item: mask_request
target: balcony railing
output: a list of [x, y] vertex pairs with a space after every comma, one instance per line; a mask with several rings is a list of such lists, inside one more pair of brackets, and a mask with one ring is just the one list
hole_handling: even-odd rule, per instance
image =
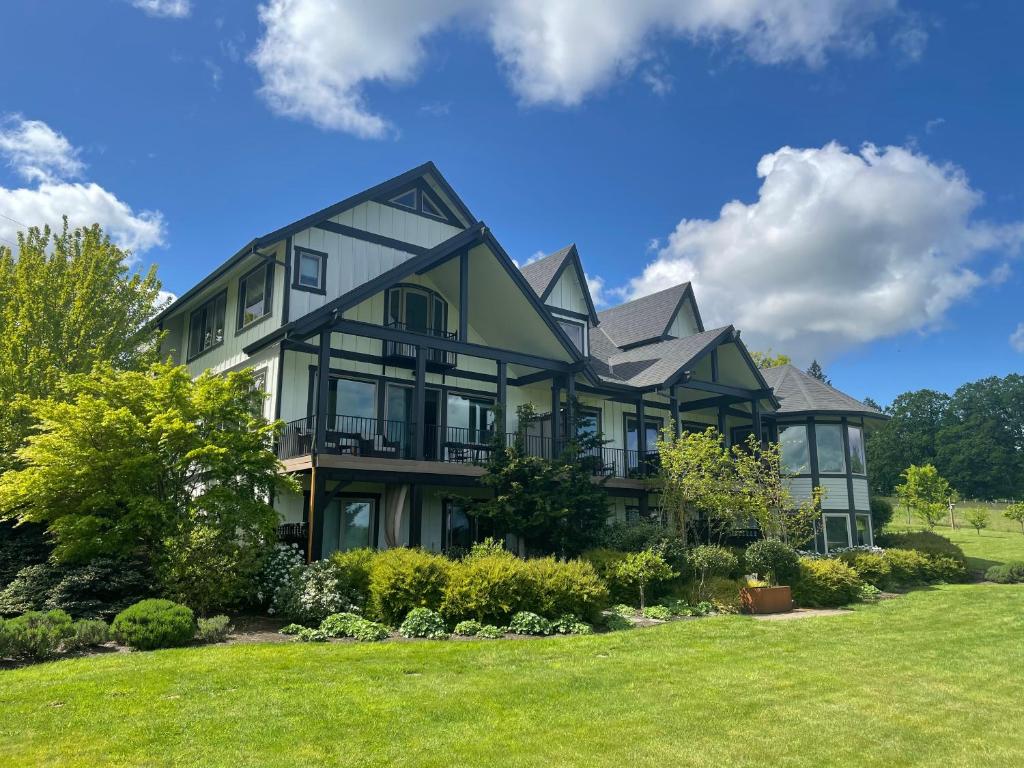
[[[388, 360], [415, 361], [417, 357], [417, 345], [412, 343], [385, 340], [383, 344], [383, 356]], [[385, 324], [385, 327], [418, 334], [425, 336], [424, 344], [429, 346], [429, 338], [433, 337], [448, 340], [457, 340], [457, 333], [439, 329], [432, 329], [412, 328], [404, 323], [394, 321]], [[427, 367], [432, 369], [453, 368], [457, 366], [457, 353], [444, 350], [431, 348], [425, 350]]]
[[[339, 415], [329, 418], [325, 438], [327, 453], [371, 458], [416, 459], [419, 439], [423, 441], [421, 456], [424, 460], [448, 463], [482, 465], [486, 463], [497, 444], [509, 447], [519, 445], [524, 455], [548, 459], [558, 458], [571, 448], [567, 440], [553, 441], [551, 437], [512, 432], [504, 434], [503, 440], [495, 443], [495, 430], [426, 424], [422, 430], [408, 422]], [[588, 468], [593, 475], [620, 478], [642, 478], [656, 473], [658, 454], [650, 450], [642, 461], [638, 451], [603, 446], [579, 451], [574, 458]], [[312, 453], [316, 433], [314, 416], [287, 423], [278, 444], [278, 456], [282, 460]]]

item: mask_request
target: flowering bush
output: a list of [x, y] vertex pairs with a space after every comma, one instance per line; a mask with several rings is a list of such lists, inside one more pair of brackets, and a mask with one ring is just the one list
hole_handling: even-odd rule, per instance
[[318, 561], [294, 570], [291, 578], [284, 581], [274, 594], [274, 607], [285, 618], [306, 625], [317, 625], [333, 613], [349, 612], [356, 608], [344, 591], [340, 575], [336, 567], [330, 561]]
[[272, 615], [278, 612], [277, 601], [278, 590], [287, 590], [297, 577], [299, 572], [305, 565], [305, 560], [298, 545], [294, 544], [278, 544], [272, 553], [268, 557], [257, 578], [255, 596], [256, 601], [261, 605], [269, 606], [268, 613]]

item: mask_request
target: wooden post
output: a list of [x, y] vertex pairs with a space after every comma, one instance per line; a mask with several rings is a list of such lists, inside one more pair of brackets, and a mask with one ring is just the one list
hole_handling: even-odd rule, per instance
[[646, 475], [646, 468], [647, 448], [645, 415], [644, 400], [642, 395], [637, 399], [636, 409], [637, 431], [638, 463], [637, 461], [638, 470], [641, 475]]
[[507, 402], [507, 363], [502, 360], [497, 360], [497, 401], [500, 407], [500, 415], [497, 427], [502, 435], [508, 431], [507, 427], [508, 423]]
[[467, 342], [468, 338], [469, 270], [469, 256], [468, 251], [463, 251], [459, 256], [459, 273], [460, 277], [459, 288], [459, 327], [458, 336], [460, 341]]
[[330, 365], [330, 347], [331, 333], [329, 329], [321, 330], [320, 337], [318, 355], [317, 386], [317, 395], [315, 415], [315, 433], [314, 453], [322, 453], [325, 449], [328, 424], [329, 401]]
[[552, 449], [551, 456], [554, 457], [558, 451], [558, 444], [561, 438], [560, 411], [561, 389], [559, 379], [556, 377], [552, 379], [551, 392], [551, 429]]
[[413, 411], [414, 427], [413, 431], [414, 447], [414, 459], [423, 461], [426, 436], [425, 421], [425, 381], [427, 349], [418, 344], [415, 348], [416, 357], [415, 380], [413, 403]]
[[670, 390], [670, 408], [672, 423], [672, 428], [673, 436], [677, 439], [680, 435], [680, 414], [678, 397], [676, 388], [672, 387]]

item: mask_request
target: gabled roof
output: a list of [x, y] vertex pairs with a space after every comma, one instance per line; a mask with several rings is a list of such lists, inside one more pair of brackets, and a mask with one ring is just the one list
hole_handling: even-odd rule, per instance
[[600, 312], [598, 317], [608, 336], [615, 345], [621, 348], [628, 348], [664, 338], [677, 313], [687, 298], [691, 300], [699, 331], [704, 330], [693, 296], [691, 284], [686, 282]]
[[600, 321], [593, 302], [576, 245], [572, 243], [555, 252], [524, 266], [521, 270], [524, 278], [541, 300], [545, 302], [565, 270], [571, 267], [575, 269], [580, 283], [580, 287], [586, 302], [592, 325], [597, 325]]
[[600, 339], [603, 326], [591, 332], [590, 336], [592, 357], [597, 357], [602, 365], [597, 368], [598, 375], [603, 381], [637, 387], [656, 387], [668, 382], [684, 370], [690, 367], [706, 354], [733, 336], [733, 326], [726, 326], [685, 337], [671, 339], [623, 350], [617, 349], [607, 341]]
[[429, 175], [452, 203], [460, 217], [466, 221], [467, 228], [474, 226], [478, 221], [444, 178], [434, 163], [430, 161], [365, 190], [285, 226], [253, 239], [211, 273], [155, 316], [151, 322], [159, 322], [203, 290], [242, 260], [257, 252], [259, 248], [274, 244], [296, 233], [309, 228], [343, 211], [370, 200], [396, 192], [417, 179]]
[[883, 419], [888, 418], [879, 411], [836, 389], [790, 364], [762, 370], [762, 374], [780, 402], [779, 415], [812, 414], [818, 413], [859, 415]]

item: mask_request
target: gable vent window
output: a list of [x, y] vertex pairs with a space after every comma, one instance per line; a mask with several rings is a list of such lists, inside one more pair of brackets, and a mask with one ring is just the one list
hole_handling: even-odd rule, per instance
[[327, 257], [327, 253], [299, 247], [295, 248], [294, 272], [292, 287], [296, 289], [309, 292], [325, 294]]
[[227, 292], [223, 291], [209, 300], [196, 310], [191, 313], [189, 324], [189, 360], [194, 359], [205, 352], [218, 346], [223, 343], [225, 332], [225, 315]]
[[417, 210], [417, 190], [411, 189], [391, 199], [390, 202], [394, 204], [414, 211]]
[[430, 199], [427, 195], [423, 195], [421, 199], [421, 209], [423, 213], [438, 218], [444, 218], [443, 215], [436, 205]]
[[241, 278], [239, 282], [237, 327], [239, 331], [271, 314], [273, 281], [273, 274], [272, 263], [259, 266]]
[[386, 199], [388, 205], [419, 214], [435, 219], [457, 225], [457, 222], [453, 222], [447, 209], [444, 205], [426, 185], [415, 185], [398, 194]]
[[557, 323], [564, 331], [578, 351], [585, 354], [585, 342], [586, 326], [584, 323], [561, 318], [556, 318]]

